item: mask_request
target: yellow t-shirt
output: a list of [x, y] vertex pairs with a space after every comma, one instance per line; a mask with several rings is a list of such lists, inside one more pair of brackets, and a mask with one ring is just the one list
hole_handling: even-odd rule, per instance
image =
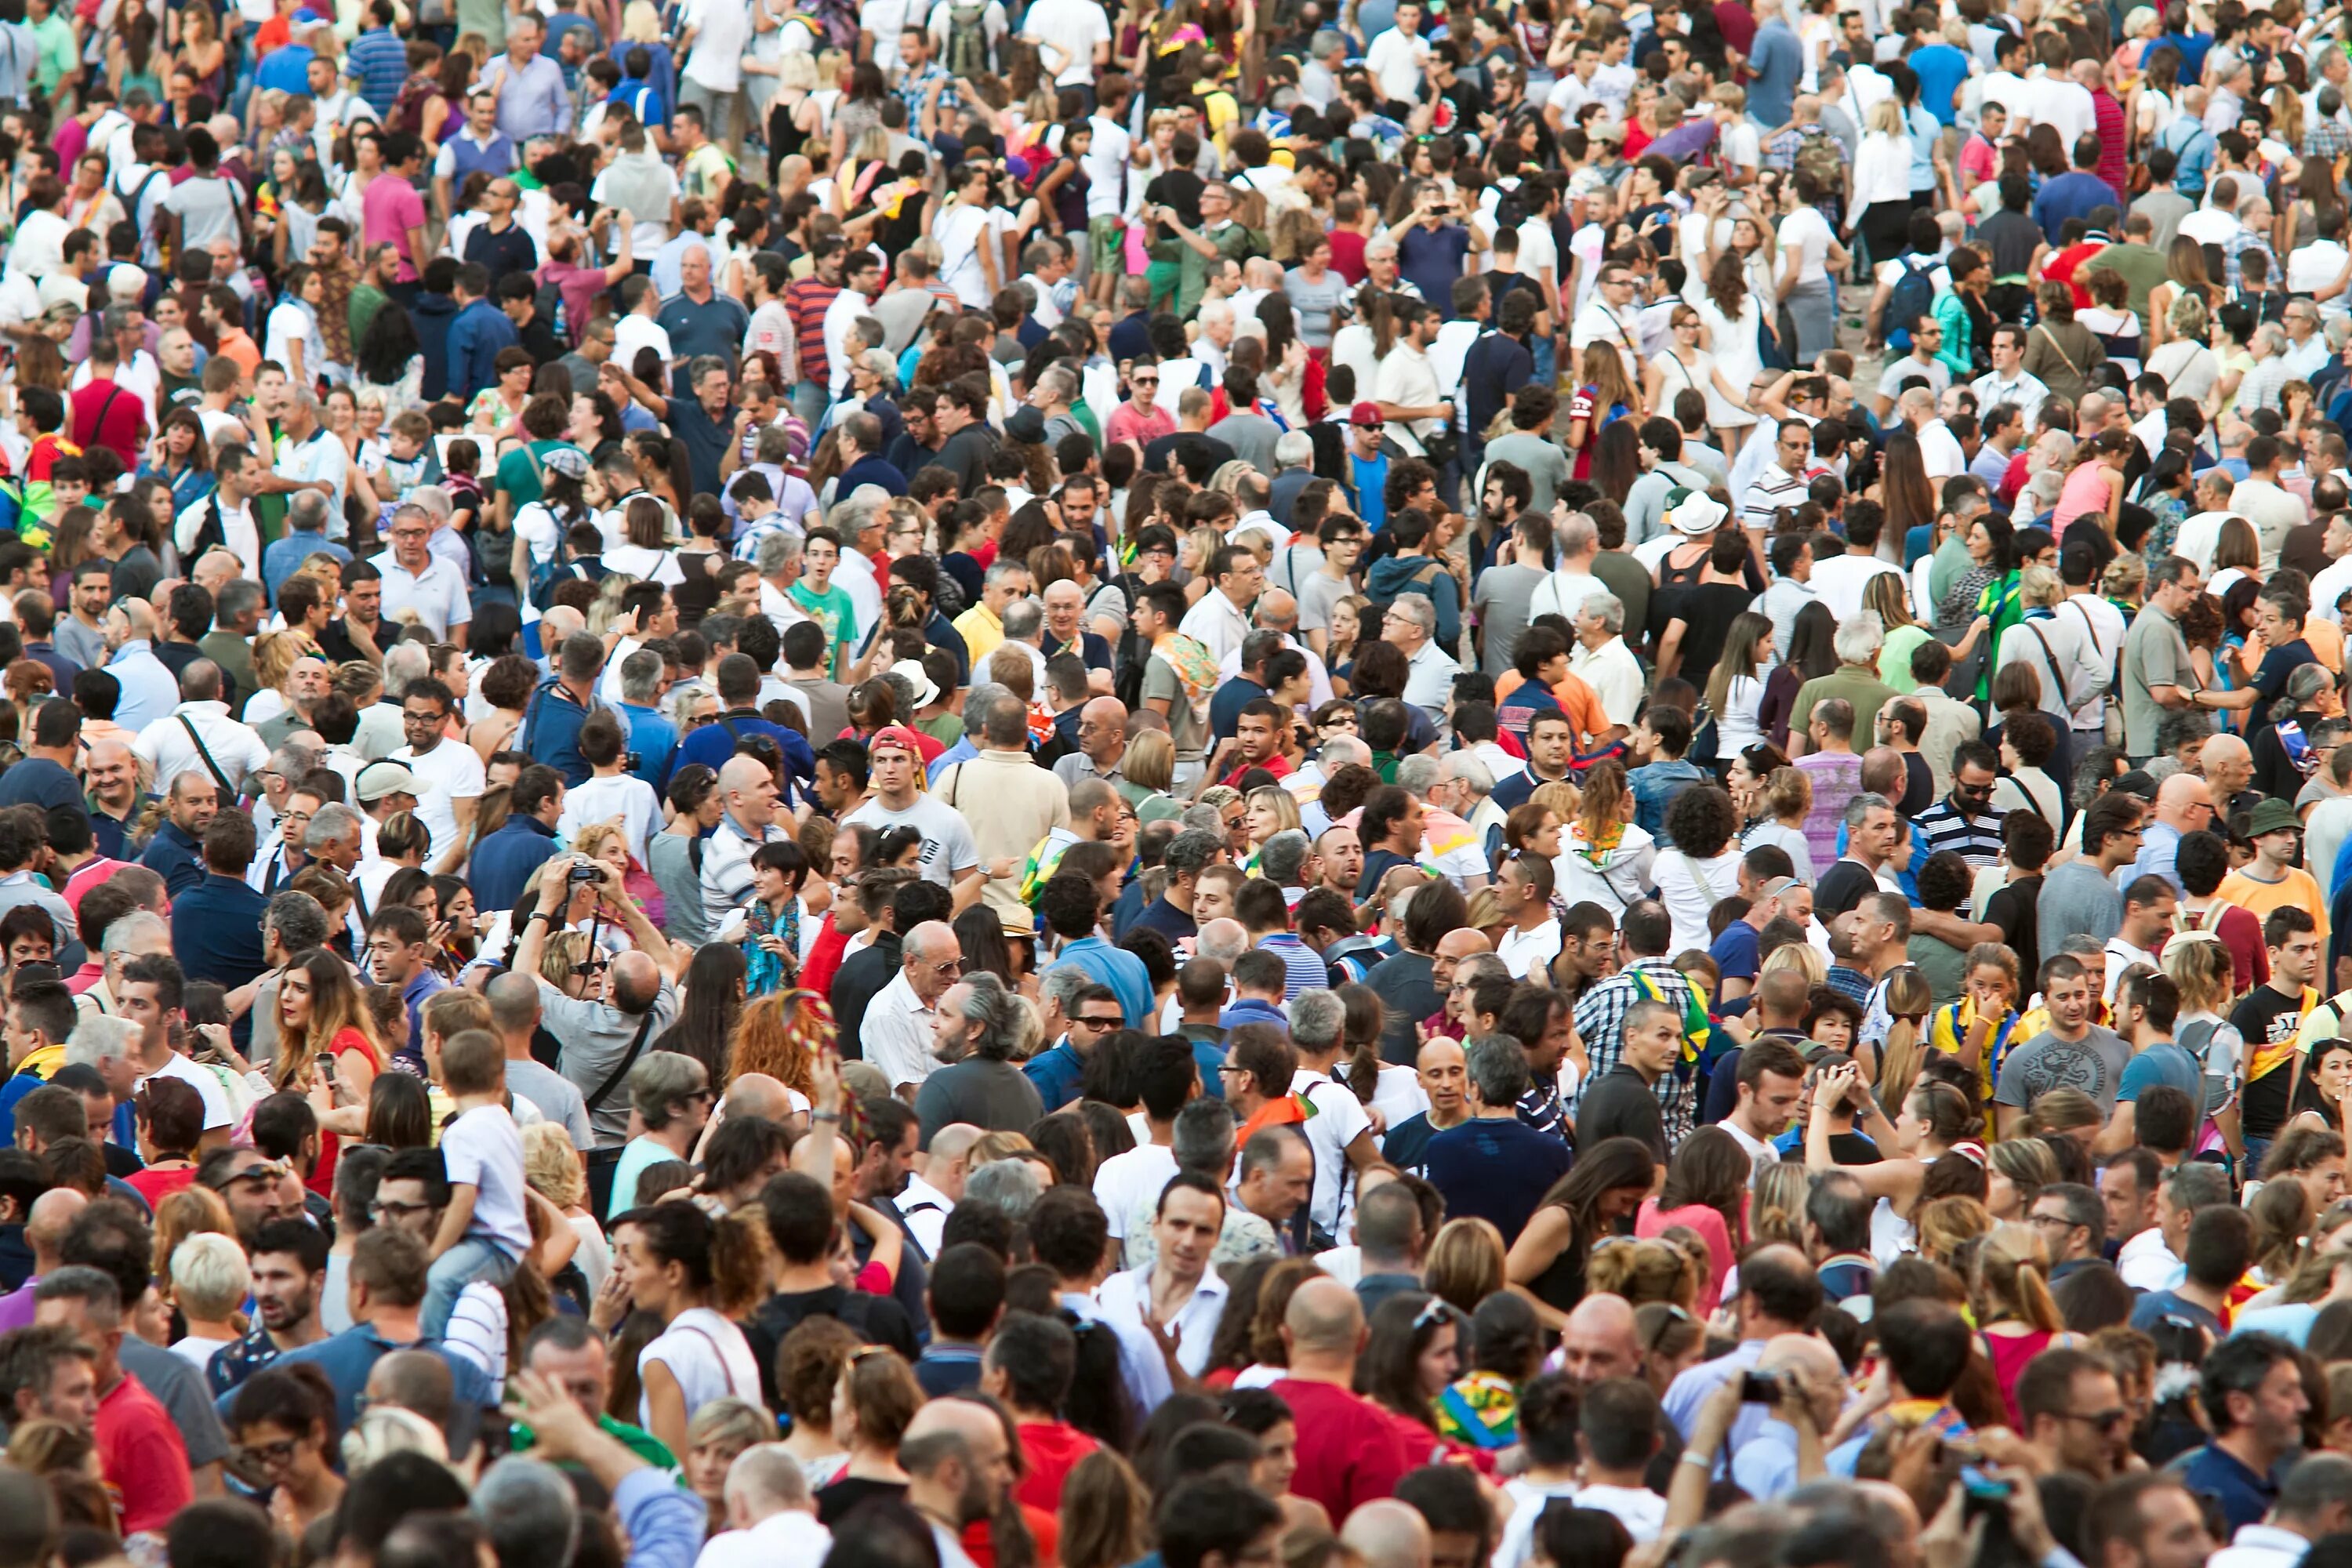
[[2330, 925], [2326, 900], [2312, 875], [2298, 868], [2285, 868], [2284, 876], [2277, 883], [2262, 881], [2240, 870], [2227, 877], [2214, 894], [2219, 900], [2244, 908], [2258, 920], [2264, 920], [2273, 910], [2283, 907], [2299, 908], [2313, 917], [2323, 949], [2330, 937]]

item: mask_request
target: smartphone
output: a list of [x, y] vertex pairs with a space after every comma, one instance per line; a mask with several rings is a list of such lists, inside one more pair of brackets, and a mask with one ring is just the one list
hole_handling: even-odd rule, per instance
[[1741, 1385], [1741, 1403], [1746, 1404], [1776, 1405], [1781, 1396], [1781, 1381], [1779, 1373], [1750, 1372], [1743, 1375]]
[[1966, 1498], [1971, 1502], [2005, 1503], [2011, 1494], [2011, 1484], [1992, 1478], [1973, 1463], [1962, 1466], [1959, 1473]]

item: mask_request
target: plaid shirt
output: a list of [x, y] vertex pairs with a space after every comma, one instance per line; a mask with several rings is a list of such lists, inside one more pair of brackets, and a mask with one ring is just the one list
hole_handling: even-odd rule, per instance
[[[1585, 1042], [1591, 1067], [1577, 1094], [1580, 1106], [1584, 1090], [1622, 1060], [1623, 1019], [1633, 1004], [1648, 998], [1633, 979], [1637, 972], [1647, 977], [1661, 1000], [1680, 1010], [1693, 998], [1688, 980], [1665, 957], [1640, 958], [1585, 993], [1575, 1006], [1573, 1020], [1579, 1037]], [[1654, 1086], [1661, 1106], [1669, 1150], [1675, 1147], [1694, 1131], [1696, 1110], [1696, 1081], [1678, 1065]]]
[[2226, 287], [2234, 290], [2242, 284], [2242, 258], [2249, 251], [2259, 250], [2267, 262], [2267, 277], [2275, 283], [2283, 281], [2284, 275], [2274, 256], [2257, 230], [2242, 227], [2224, 243], [2226, 264]]
[[961, 100], [950, 77], [938, 62], [929, 60], [920, 71], [902, 71], [902, 79], [895, 91], [907, 108], [910, 127], [919, 128], [921, 111], [933, 82], [941, 84], [938, 106], [942, 112], [961, 109]]
[[2314, 120], [2307, 128], [2302, 149], [2302, 156], [2334, 159], [2352, 151], [2352, 132], [2336, 121], [2323, 118]]

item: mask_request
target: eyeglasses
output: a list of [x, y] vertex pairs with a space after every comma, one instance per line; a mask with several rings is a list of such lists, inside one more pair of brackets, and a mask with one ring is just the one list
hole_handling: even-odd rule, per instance
[[299, 1445], [299, 1439], [287, 1438], [262, 1444], [238, 1444], [236, 1448], [240, 1460], [249, 1467], [271, 1468], [289, 1463]]
[[388, 1221], [397, 1222], [413, 1214], [431, 1213], [431, 1205], [423, 1203], [408, 1204], [377, 1199], [369, 1205], [370, 1216], [380, 1223]]
[[2118, 1407], [2090, 1414], [2060, 1412], [2061, 1419], [2084, 1422], [2105, 1430], [2111, 1430], [2127, 1423], [2130, 1418], [2127, 1409]]
[[1070, 1021], [1073, 1027], [1084, 1027], [1095, 1032], [1103, 1032], [1116, 1029], [1123, 1026], [1123, 1016], [1101, 1017], [1078, 1016]]

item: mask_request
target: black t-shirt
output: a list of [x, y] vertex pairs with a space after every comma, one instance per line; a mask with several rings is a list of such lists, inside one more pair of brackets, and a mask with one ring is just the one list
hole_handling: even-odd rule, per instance
[[1425, 1174], [1426, 1149], [1436, 1131], [1424, 1110], [1399, 1123], [1389, 1131], [1381, 1144], [1382, 1156], [1388, 1163], [1411, 1174]]
[[520, 224], [510, 222], [504, 233], [494, 232], [489, 224], [479, 225], [467, 238], [464, 260], [483, 265], [494, 281], [510, 273], [530, 274], [536, 270], [538, 258], [534, 241]]
[[[2265, 1047], [2294, 1039], [2305, 1012], [2302, 995], [2283, 994], [2270, 983], [2255, 987], [2231, 1013], [2230, 1021], [2259, 1058]], [[2294, 1076], [2290, 1052], [2271, 1070], [2251, 1079], [2242, 1089], [2242, 1130], [2246, 1139], [2265, 1141], [2274, 1136], [2287, 1118], [2290, 1083]]]
[[1842, 858], [1820, 876], [1815, 890], [1815, 910], [1824, 921], [1853, 909], [1864, 899], [1880, 890], [1874, 876], [1860, 863]]
[[1630, 1066], [1622, 1061], [1596, 1079], [1585, 1094], [1576, 1120], [1578, 1147], [1588, 1152], [1605, 1138], [1633, 1137], [1649, 1146], [1662, 1162], [1667, 1155], [1662, 1108], [1653, 1086]]
[[836, 1527], [856, 1506], [873, 1499], [897, 1500], [904, 1496], [907, 1488], [905, 1483], [846, 1477], [819, 1489], [814, 1494], [819, 1522], [830, 1528]]
[[1181, 430], [1151, 441], [1145, 449], [1144, 468], [1150, 472], [1168, 472], [1171, 459], [1182, 468], [1187, 478], [1196, 484], [1204, 484], [1221, 465], [1234, 460], [1236, 454], [1226, 442], [1200, 432]]
[[2038, 874], [2023, 877], [1997, 889], [1988, 900], [1984, 918], [2002, 930], [2005, 943], [2018, 955], [2021, 975], [2039, 973], [2037, 900], [2043, 878]]
[[1732, 620], [1754, 600], [1757, 592], [1741, 584], [1703, 584], [1664, 591], [1653, 597], [1652, 619], [1662, 626], [1678, 617], [1685, 624], [1680, 645], [1680, 670], [1684, 678], [1703, 686], [1717, 662]]
[[[1189, 228], [1198, 230], [1202, 225], [1199, 203], [1206, 184], [1196, 173], [1187, 169], [1172, 169], [1150, 180], [1144, 194], [1146, 202], [1169, 208]], [[1157, 237], [1167, 242], [1178, 239], [1172, 230], [1161, 225]]]
[[368, 662], [378, 662], [383, 650], [395, 639], [399, 627], [385, 628], [380, 621], [374, 630], [373, 640], [377, 652], [373, 658], [363, 654], [350, 637], [347, 616], [330, 622], [318, 637], [321, 653], [337, 664], [366, 658]]
[[904, 1309], [896, 1300], [837, 1287], [810, 1292], [779, 1293], [769, 1298], [743, 1325], [746, 1340], [760, 1367], [763, 1396], [770, 1408], [782, 1408], [774, 1382], [777, 1352], [783, 1339], [803, 1321], [814, 1317], [833, 1317], [861, 1336], [864, 1342], [889, 1346], [911, 1363], [917, 1354], [915, 1337]]

